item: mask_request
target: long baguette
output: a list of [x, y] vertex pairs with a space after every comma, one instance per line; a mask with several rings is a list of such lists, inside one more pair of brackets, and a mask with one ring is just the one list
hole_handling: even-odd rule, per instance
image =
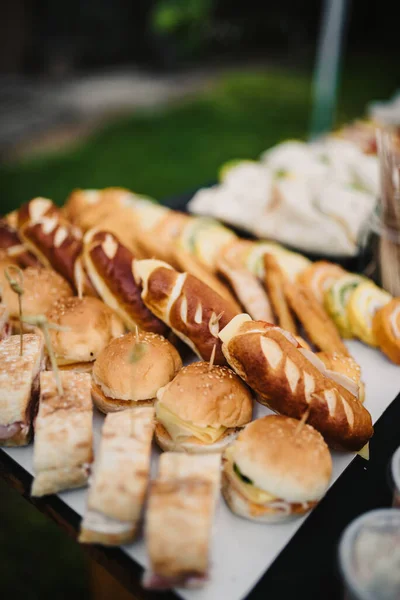
[[96, 295], [93, 287], [82, 266], [80, 258], [83, 246], [81, 231], [63, 218], [58, 208], [53, 205], [50, 200], [42, 199], [35, 199], [20, 208], [18, 217], [19, 223], [19, 233], [26, 246], [38, 259], [45, 267], [52, 268], [64, 277], [78, 292], [88, 295]]
[[89, 230], [85, 235], [84, 239], [83, 262], [92, 282], [103, 301], [116, 311], [130, 330], [134, 329], [137, 325], [141, 330], [164, 334], [168, 331], [166, 325], [151, 312], [145, 305], [141, 297], [141, 289], [134, 279], [132, 268], [134, 257], [130, 250], [120, 243], [116, 236], [106, 231]]
[[223, 343], [222, 350], [229, 364], [257, 394], [259, 401], [278, 413], [300, 419], [308, 411], [308, 423], [320, 431], [332, 448], [358, 450], [365, 445], [373, 433], [371, 416], [355, 395], [348, 390], [352, 388], [347, 378], [337, 375], [329, 376], [325, 367], [312, 352], [302, 349], [293, 336], [284, 330], [260, 321], [252, 321], [248, 316], [240, 315], [218, 334]]
[[183, 340], [192, 350], [204, 360], [210, 360], [215, 345], [215, 364], [227, 364], [221, 349], [221, 342], [218, 337], [219, 332], [237, 313], [231, 303], [222, 297], [199, 279], [187, 273], [179, 273], [165, 262], [149, 259], [134, 262], [134, 274], [136, 281], [141, 283], [143, 288], [142, 297], [145, 304], [154, 314], [171, 328], [177, 336]]

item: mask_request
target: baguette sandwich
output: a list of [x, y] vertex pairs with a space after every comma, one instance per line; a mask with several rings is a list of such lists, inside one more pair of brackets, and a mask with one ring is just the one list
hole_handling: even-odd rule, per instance
[[93, 457], [92, 446], [92, 404], [90, 392], [90, 375], [86, 373], [66, 372], [59, 372], [63, 390], [63, 395], [59, 393], [53, 371], [43, 371], [40, 377], [40, 392], [39, 409], [35, 424], [35, 437], [33, 463], [35, 475], [31, 492], [32, 496], [40, 496], [56, 493], [66, 489], [86, 486]]
[[143, 587], [154, 589], [166, 589], [177, 586], [182, 587], [200, 587], [206, 582], [208, 573], [210, 539], [216, 500], [220, 483], [220, 454], [200, 455], [190, 455], [167, 452], [160, 457], [158, 479], [151, 484], [145, 527], [145, 536], [150, 562], [150, 569], [144, 574]]
[[130, 541], [137, 531], [148, 484], [150, 470], [151, 444], [154, 428], [154, 407], [143, 407], [136, 409], [128, 409], [122, 412], [107, 415], [103, 425], [101, 443], [98, 457], [95, 464], [93, 477], [88, 494], [87, 509], [81, 525], [79, 541], [85, 543], [97, 543], [105, 545], [119, 545]]
[[0, 342], [0, 446], [23, 446], [29, 443], [31, 436], [32, 422], [36, 413], [39, 390], [39, 375], [44, 366], [43, 353], [43, 336], [28, 334], [23, 336], [23, 354], [20, 356], [20, 336], [14, 335]]

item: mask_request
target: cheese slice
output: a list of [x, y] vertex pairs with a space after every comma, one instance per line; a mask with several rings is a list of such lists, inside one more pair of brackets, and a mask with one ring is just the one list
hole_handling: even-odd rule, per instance
[[185, 421], [180, 418], [159, 401], [156, 405], [156, 416], [159, 422], [165, 427], [172, 439], [176, 442], [181, 441], [189, 437], [194, 437], [206, 444], [212, 444], [221, 437], [227, 428], [223, 426], [217, 427], [208, 426], [204, 427], [197, 426], [191, 422]]
[[253, 485], [253, 484], [244, 482], [234, 470], [233, 447], [231, 446], [226, 449], [225, 456], [228, 462], [227, 467], [228, 473], [230, 477], [235, 479], [235, 485], [243, 495], [251, 502], [262, 505], [277, 500], [277, 498], [271, 494]]

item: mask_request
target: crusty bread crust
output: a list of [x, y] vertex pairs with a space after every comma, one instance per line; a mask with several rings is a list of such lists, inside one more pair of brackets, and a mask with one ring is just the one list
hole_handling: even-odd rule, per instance
[[246, 322], [222, 348], [225, 356], [230, 365], [256, 393], [260, 402], [278, 413], [300, 419], [309, 408], [308, 423], [320, 431], [330, 446], [337, 449], [360, 450], [367, 442], [373, 434], [371, 415], [356, 398], [347, 390], [321, 373], [287, 337], [283, 331], [276, 327], [272, 327], [264, 322]]
[[227, 364], [221, 349], [221, 343], [218, 337], [218, 333], [237, 313], [230, 303], [204, 283], [192, 275], [185, 273], [180, 273], [158, 261], [135, 261], [134, 268], [135, 277], [142, 280], [143, 291], [142, 296], [143, 300], [150, 310], [161, 319], [204, 360], [209, 360], [215, 346], [215, 364]]
[[92, 230], [85, 235], [84, 242], [84, 251], [83, 258], [86, 269], [100, 297], [118, 313], [129, 329], [134, 329], [136, 325], [143, 330], [163, 334], [167, 332], [167, 326], [151, 312], [145, 305], [141, 297], [141, 289], [134, 279], [132, 268], [134, 257], [131, 251], [122, 244], [115, 235], [106, 231]]

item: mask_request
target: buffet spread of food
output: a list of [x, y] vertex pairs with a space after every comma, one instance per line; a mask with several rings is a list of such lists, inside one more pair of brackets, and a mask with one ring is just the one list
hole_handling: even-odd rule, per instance
[[[271, 241], [246, 241], [215, 220], [176, 212], [119, 187], [101, 190], [74, 190], [61, 210], [49, 199], [35, 198], [0, 221], [0, 282], [3, 300], [0, 309], [0, 445], [9, 447], [33, 444], [34, 477], [31, 495], [40, 496], [89, 485], [79, 539], [83, 543], [122, 545], [141, 535], [142, 516], [149, 566], [142, 583], [151, 589], [203, 585], [207, 578], [212, 527], [220, 490], [232, 513], [259, 523], [281, 522], [309, 512], [326, 493], [332, 476], [331, 451], [368, 453], [368, 443], [374, 431], [371, 416], [365, 405], [361, 369], [342, 339], [354, 337], [384, 353], [388, 360], [400, 365], [400, 298], [394, 298], [366, 278], [327, 261], [314, 262]], [[94, 408], [105, 415], [99, 448], [94, 457], [92, 421]], [[156, 478], [151, 478], [150, 465], [153, 439], [162, 451]], [[252, 420], [257, 403], [275, 412]]]

